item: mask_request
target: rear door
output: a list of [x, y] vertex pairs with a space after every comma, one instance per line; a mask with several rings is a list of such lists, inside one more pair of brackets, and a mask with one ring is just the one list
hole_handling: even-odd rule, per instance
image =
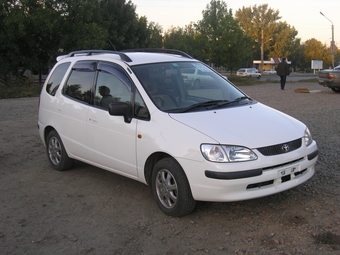
[[86, 159], [88, 154], [86, 143], [86, 129], [87, 117], [93, 84], [96, 71], [97, 61], [79, 61], [73, 65], [73, 67], [65, 85], [62, 90], [63, 95], [57, 105], [55, 120], [57, 130], [61, 137], [70, 156], [75, 158]]

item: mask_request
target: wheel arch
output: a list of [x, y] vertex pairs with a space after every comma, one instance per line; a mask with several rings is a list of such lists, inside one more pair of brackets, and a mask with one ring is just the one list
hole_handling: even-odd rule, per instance
[[50, 126], [46, 126], [44, 130], [44, 142], [46, 145], [46, 140], [49, 133], [54, 130], [58, 133], [54, 127]]
[[332, 87], [331, 90], [336, 93], [340, 93], [340, 87]]
[[144, 175], [147, 185], [149, 185], [151, 184], [152, 176], [152, 172], [155, 165], [158, 161], [164, 158], [173, 158], [172, 156], [166, 153], [162, 152], [156, 152], [152, 154], [151, 154], [146, 161], [144, 169]]

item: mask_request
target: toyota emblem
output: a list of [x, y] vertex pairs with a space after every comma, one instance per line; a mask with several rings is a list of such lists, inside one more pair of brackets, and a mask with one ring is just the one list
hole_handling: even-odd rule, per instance
[[281, 148], [282, 150], [282, 151], [286, 153], [286, 151], [287, 153], [290, 149], [288, 144], [284, 144], [284, 146], [283, 144]]

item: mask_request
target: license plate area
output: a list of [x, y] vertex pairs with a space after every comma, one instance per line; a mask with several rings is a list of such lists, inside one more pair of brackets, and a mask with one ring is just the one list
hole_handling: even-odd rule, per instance
[[281, 180], [281, 183], [288, 181], [294, 178], [295, 174], [295, 173], [299, 171], [299, 165], [295, 165], [293, 166], [292, 166], [282, 169], [278, 171], [278, 176]]

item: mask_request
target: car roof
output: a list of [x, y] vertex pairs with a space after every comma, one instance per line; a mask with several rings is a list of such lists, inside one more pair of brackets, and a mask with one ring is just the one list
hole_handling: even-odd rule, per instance
[[65, 60], [71, 58], [84, 60], [88, 59], [105, 60], [109, 61], [113, 59], [120, 60], [126, 63], [131, 66], [149, 63], [170, 62], [177, 61], [192, 61], [199, 62], [198, 60], [194, 59], [189, 55], [181, 51], [176, 50], [162, 49], [134, 49], [132, 50], [117, 51], [97, 50], [88, 50], [71, 52], [71, 53], [57, 57], [57, 61]]
[[193, 59], [192, 59], [178, 55], [171, 54], [165, 53], [153, 53], [139, 52], [136, 52], [132, 53], [126, 53], [126, 55], [130, 57], [132, 61], [133, 62], [129, 62], [129, 65], [136, 65], [148, 63], [168, 62], [177, 61], [198, 61]]

